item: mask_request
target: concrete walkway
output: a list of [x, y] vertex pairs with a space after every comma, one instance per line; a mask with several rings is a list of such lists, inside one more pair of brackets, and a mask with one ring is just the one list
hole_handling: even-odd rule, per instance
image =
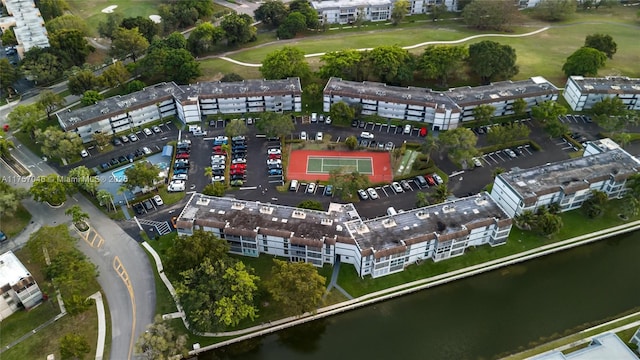
[[330, 282], [327, 287], [325, 297], [329, 293], [332, 288], [334, 288], [344, 295], [348, 300], [352, 300], [354, 298], [353, 297], [337, 284], [337, 279], [339, 274], [340, 268], [340, 261], [338, 258], [335, 263], [333, 265], [332, 275], [330, 281]]
[[96, 350], [95, 360], [103, 360], [104, 351], [106, 336], [106, 323], [105, 310], [101, 292], [98, 291], [90, 296], [89, 298], [94, 299], [96, 306], [98, 318], [98, 334]]
[[[467, 37], [458, 40], [444, 41], [429, 41], [403, 47], [402, 48], [406, 50], [414, 49], [430, 45], [435, 45], [458, 44], [479, 38], [490, 37], [498, 37], [517, 38], [535, 35], [548, 30], [551, 27], [543, 27], [543, 28], [530, 32], [522, 34], [497, 34], [493, 33], [489, 34], [480, 34]], [[219, 56], [220, 59], [239, 65], [247, 67], [261, 67], [263, 64], [248, 63], [235, 60], [225, 56]], [[303, 57], [308, 58], [319, 57], [325, 55], [326, 52], [306, 54]], [[361, 48], [354, 50], [358, 51], [370, 51], [374, 48]]]

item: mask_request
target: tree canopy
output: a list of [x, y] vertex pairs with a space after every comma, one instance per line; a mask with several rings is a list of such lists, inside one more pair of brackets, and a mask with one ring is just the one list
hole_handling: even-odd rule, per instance
[[121, 61], [118, 61], [113, 64], [105, 68], [101, 75], [100, 74], [99, 79], [103, 86], [110, 87], [114, 87], [119, 86], [123, 88], [131, 76], [130, 72], [126, 68]]
[[609, 59], [612, 59], [614, 54], [617, 52], [617, 44], [610, 35], [606, 34], [591, 34], [586, 37], [584, 46], [596, 49], [606, 54]]
[[21, 200], [27, 197], [28, 193], [27, 189], [12, 186], [5, 181], [4, 179], [0, 179], [0, 217], [9, 214], [14, 214], [20, 204]]
[[84, 64], [88, 56], [95, 49], [89, 45], [85, 38], [85, 34], [81, 30], [73, 29], [69, 29], [67, 30], [61, 30], [54, 33], [50, 36], [51, 47], [54, 52], [63, 63], [67, 64], [68, 67], [73, 66], [80, 66]]
[[375, 48], [366, 54], [367, 59], [369, 60], [371, 72], [377, 76], [381, 82], [396, 85], [402, 84], [412, 80], [415, 61], [414, 57], [406, 50], [396, 45], [392, 46], [380, 46]]
[[260, 68], [261, 73], [265, 79], [284, 79], [290, 77], [294, 77], [307, 78], [310, 74], [310, 68], [304, 57], [304, 53], [300, 49], [293, 47], [285, 46], [280, 49], [267, 54]]
[[393, 8], [390, 15], [392, 24], [396, 25], [400, 24], [407, 14], [407, 9], [411, 8], [408, 0], [398, 0], [393, 4]]
[[200, 63], [196, 61], [192, 54], [185, 49], [176, 49], [165, 46], [154, 47], [141, 61], [137, 69], [146, 77], [158, 81], [174, 81], [179, 84], [187, 84], [202, 74], [200, 67]]
[[137, 28], [129, 29], [123, 28], [119, 28], [114, 31], [110, 54], [114, 57], [120, 59], [131, 57], [134, 62], [136, 62], [137, 58], [145, 52], [149, 46], [149, 42], [140, 32]]
[[479, 76], [483, 84], [487, 84], [495, 80], [506, 80], [517, 74], [519, 70], [516, 64], [517, 56], [514, 48], [508, 45], [503, 45], [493, 41], [485, 40], [469, 46], [469, 64], [472, 71]]
[[462, 16], [466, 24], [471, 27], [482, 30], [487, 30], [508, 31], [519, 15], [517, 8], [512, 0], [474, 0], [465, 6], [462, 12]]
[[18, 68], [14, 67], [7, 58], [0, 58], [0, 91], [9, 93], [9, 88], [19, 79], [20, 73]]
[[131, 17], [123, 19], [120, 26], [126, 29], [132, 29], [137, 28], [140, 34], [150, 43], [151, 43], [154, 37], [158, 34], [159, 30], [158, 24], [154, 23], [151, 19], [147, 17], [138, 16], [136, 17]]
[[260, 119], [256, 123], [256, 127], [270, 137], [274, 136], [278, 136], [282, 137], [291, 134], [295, 130], [295, 126], [291, 120], [290, 115], [281, 114], [273, 112], [266, 112], [261, 115]]
[[190, 52], [196, 56], [207, 53], [213, 50], [213, 47], [223, 39], [225, 35], [224, 30], [215, 26], [209, 22], [203, 22], [197, 26], [190, 34], [187, 40], [187, 47]]
[[90, 170], [86, 167], [81, 165], [74, 168], [69, 171], [68, 176], [70, 182], [74, 184], [79, 190], [83, 190], [93, 195], [97, 192], [100, 181], [97, 176], [92, 176]]
[[266, 25], [273, 27], [278, 27], [284, 20], [287, 16], [288, 12], [287, 8], [283, 2], [278, 0], [267, 0], [260, 5], [254, 12], [254, 16], [257, 21], [262, 21]]
[[289, 8], [289, 12], [298, 12], [304, 15], [306, 19], [307, 28], [315, 29], [319, 26], [318, 15], [317, 11], [315, 10], [307, 0], [294, 0], [288, 3]]
[[19, 128], [28, 133], [33, 137], [34, 133], [40, 122], [46, 115], [45, 112], [39, 104], [35, 103], [27, 105], [19, 105], [13, 108], [12, 112], [9, 114], [7, 118], [12, 128], [17, 129]]
[[485, 124], [489, 123], [494, 114], [496, 109], [494, 106], [486, 104], [481, 104], [476, 106], [473, 110], [474, 119], [480, 123]]
[[463, 45], [455, 46], [430, 46], [426, 47], [424, 52], [417, 62], [417, 67], [423, 74], [427, 78], [437, 79], [442, 87], [448, 87], [448, 80], [461, 74], [464, 67], [463, 65], [467, 58], [469, 53], [467, 47]]
[[604, 67], [607, 58], [605, 53], [599, 50], [589, 47], [582, 47], [570, 55], [563, 66], [562, 69], [566, 76], [578, 75], [585, 76], [596, 76], [600, 68]]
[[335, 103], [331, 106], [330, 111], [330, 115], [333, 122], [338, 125], [349, 125], [352, 120], [354, 119], [355, 115], [354, 109], [348, 105], [344, 102], [340, 101], [340, 102]]
[[478, 150], [476, 149], [477, 137], [470, 129], [463, 127], [459, 127], [452, 130], [447, 130], [439, 135], [439, 142], [447, 152], [452, 161], [456, 162], [460, 162], [463, 160], [469, 161], [470, 159], [478, 154]]
[[360, 173], [356, 171], [347, 173], [343, 172], [343, 169], [340, 168], [330, 171], [329, 180], [329, 184], [333, 185], [334, 193], [339, 196], [344, 200], [347, 201], [351, 200], [358, 189], [364, 189], [370, 186], [370, 182], [368, 176]]
[[185, 335], [180, 335], [176, 334], [172, 327], [163, 320], [161, 315], [156, 315], [153, 324], [149, 325], [146, 331], [141, 334], [137, 340], [135, 346], [135, 351], [136, 355], [140, 355], [143, 359], [150, 360], [168, 360], [177, 356], [181, 358], [188, 358], [187, 339]]
[[89, 69], [81, 69], [68, 77], [68, 87], [70, 92], [75, 95], [80, 95], [90, 90], [98, 90], [100, 87], [100, 79], [96, 77], [93, 71]]
[[88, 27], [86, 21], [82, 18], [72, 14], [65, 14], [55, 18], [45, 23], [46, 28], [48, 33], [55, 33], [59, 31], [67, 29], [67, 30], [72, 29], [79, 30], [83, 35], [88, 36]]
[[156, 183], [159, 179], [160, 168], [146, 161], [136, 161], [134, 165], [126, 169], [125, 172], [126, 179], [123, 185], [129, 190], [133, 190], [137, 187], [143, 188], [148, 187], [152, 188], [156, 186]]
[[547, 21], [563, 21], [568, 19], [575, 14], [577, 7], [576, 1], [572, 0], [541, 0], [533, 9], [533, 13], [536, 18]]
[[246, 135], [248, 131], [248, 129], [245, 121], [241, 119], [232, 119], [225, 127], [225, 134], [229, 137], [233, 137], [242, 135]]
[[278, 37], [282, 39], [289, 39], [295, 37], [299, 33], [303, 32], [307, 29], [306, 18], [304, 15], [299, 12], [295, 11], [296, 12], [291, 12], [279, 26], [277, 32]]
[[26, 52], [21, 64], [21, 68], [25, 74], [25, 77], [34, 81], [39, 85], [45, 85], [61, 78], [66, 67], [64, 63], [60, 60], [58, 56], [53, 53], [54, 50], [50, 48], [43, 49], [35, 47]]
[[52, 205], [62, 205], [66, 200], [68, 194], [75, 190], [74, 186], [57, 175], [55, 174], [51, 174], [46, 176], [42, 176], [35, 179], [29, 191], [35, 201], [42, 202], [46, 202]]
[[244, 14], [238, 15], [235, 12], [224, 17], [219, 26], [224, 30], [228, 45], [232, 46], [251, 42], [256, 40], [257, 32], [256, 27], [252, 25], [253, 21], [250, 15]]
[[521, 140], [526, 139], [529, 137], [531, 130], [528, 126], [523, 123], [512, 123], [510, 124], [506, 124], [502, 126], [492, 126], [489, 130], [487, 137], [488, 142], [492, 144], [506, 144], [512, 142], [516, 140]]
[[67, 160], [78, 155], [83, 148], [83, 141], [77, 133], [73, 132], [64, 132], [58, 127], [52, 126], [43, 131], [38, 129], [35, 133], [36, 140], [41, 146], [41, 152], [51, 158], [57, 158]]
[[362, 79], [361, 71], [363, 60], [363, 53], [354, 49], [345, 49], [326, 53], [319, 58], [322, 64], [318, 72], [319, 76], [325, 79], [332, 77], [339, 77], [345, 80], [357, 81]]
[[66, 101], [63, 96], [48, 89], [41, 92], [39, 98], [37, 102], [40, 107], [46, 112], [48, 119], [51, 119], [51, 113], [65, 105]]
[[184, 237], [176, 237], [173, 242], [171, 247], [167, 249], [166, 257], [164, 262], [168, 273], [175, 277], [184, 271], [194, 268], [201, 264], [205, 258], [217, 259], [226, 257], [229, 250], [229, 246], [227, 242], [217, 237], [209, 231], [196, 230], [192, 236]]
[[272, 298], [281, 305], [289, 315], [300, 315], [306, 312], [312, 312], [316, 310], [321, 303], [325, 290], [325, 285], [326, 279], [318, 273], [316, 267], [309, 263], [301, 262], [290, 262], [273, 259], [274, 265], [272, 268], [270, 280], [265, 285]]
[[89, 106], [95, 104], [100, 101], [104, 99], [104, 96], [97, 91], [95, 90], [86, 90], [82, 95], [81, 99], [81, 103], [85, 106]]

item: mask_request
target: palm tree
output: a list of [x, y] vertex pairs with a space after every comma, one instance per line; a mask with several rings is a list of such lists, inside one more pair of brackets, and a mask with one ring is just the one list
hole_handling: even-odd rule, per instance
[[441, 203], [445, 201], [452, 193], [448, 188], [448, 187], [446, 183], [442, 183], [442, 184], [437, 185], [433, 194], [432, 195], [432, 200], [436, 203]]
[[624, 195], [620, 210], [622, 215], [627, 218], [636, 217], [640, 211], [640, 202], [632, 193], [628, 193]]
[[112, 194], [108, 191], [103, 189], [97, 191], [96, 197], [101, 203], [106, 205], [108, 211], [110, 211], [111, 207], [112, 205], [114, 210], [114, 212], [116, 208], [114, 203]]
[[421, 145], [421, 150], [426, 156], [427, 154], [428, 161], [430, 161], [431, 153], [440, 149], [440, 145], [437, 138], [433, 137], [432, 133], [429, 133], [425, 138], [423, 143]]
[[88, 213], [82, 211], [82, 208], [78, 205], [73, 205], [73, 206], [69, 208], [65, 211], [65, 215], [73, 217], [72, 218], [72, 222], [77, 225], [82, 223], [86, 223], [84, 222], [89, 219], [89, 217]]
[[416, 195], [416, 206], [419, 207], [424, 207], [430, 205], [428, 198], [426, 193], [419, 191]]
[[5, 137], [0, 137], [0, 157], [8, 157], [10, 154], [10, 149], [16, 148], [15, 147], [14, 143], [10, 140], [3, 138]]
[[213, 171], [212, 167], [205, 167], [204, 172], [204, 176], [210, 179], [213, 177]]
[[530, 230], [534, 227], [536, 220], [536, 215], [530, 210], [525, 210], [519, 215], [518, 215], [514, 218], [515, 222], [515, 225], [519, 228], [523, 230]]
[[497, 177], [497, 175], [501, 174], [507, 171], [506, 170], [506, 169], [501, 167], [497, 167], [493, 169], [492, 173], [492, 177]]
[[549, 213], [553, 214], [557, 214], [561, 212], [561, 208], [559, 203], [555, 202], [556, 203], [551, 203], [548, 205], [548, 209]]
[[638, 173], [631, 175], [626, 181], [626, 187], [636, 198], [640, 197], [640, 173]]
[[123, 195], [124, 198], [128, 208], [130, 207], [130, 204], [128, 202], [127, 196], [126, 195], [126, 191], [128, 191], [127, 187], [123, 185], [118, 188], [117, 193]]

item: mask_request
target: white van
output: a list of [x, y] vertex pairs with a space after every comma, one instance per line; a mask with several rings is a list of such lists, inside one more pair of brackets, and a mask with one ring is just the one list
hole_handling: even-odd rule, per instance
[[201, 131], [201, 127], [197, 125], [189, 125], [188, 127], [188, 131], [191, 132], [197, 131]]
[[394, 207], [388, 207], [387, 211], [387, 215], [392, 216], [397, 215], [397, 212]]
[[298, 181], [294, 179], [295, 180], [291, 180], [291, 182], [289, 190], [292, 191], [297, 191], [299, 186], [299, 182]]

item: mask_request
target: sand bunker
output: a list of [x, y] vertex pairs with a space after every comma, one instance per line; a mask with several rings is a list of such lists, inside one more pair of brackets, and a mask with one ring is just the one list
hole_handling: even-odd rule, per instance
[[103, 13], [113, 13], [114, 11], [118, 6], [116, 5], [112, 5], [102, 10]]
[[155, 23], [157, 23], [155, 24], [161, 23], [161, 16], [157, 15], [149, 15], [150, 20], [151, 20]]

